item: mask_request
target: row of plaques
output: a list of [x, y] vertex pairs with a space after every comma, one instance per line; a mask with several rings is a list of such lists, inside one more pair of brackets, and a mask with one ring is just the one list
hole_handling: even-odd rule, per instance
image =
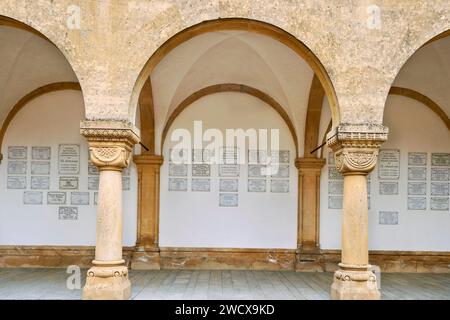
[[[59, 191], [48, 191], [46, 194], [46, 205], [64, 205], [68, 204], [68, 200], [67, 192]], [[44, 192], [40, 191], [23, 191], [23, 204], [28, 205], [40, 205], [44, 204]], [[89, 192], [70, 192], [70, 205], [91, 205], [91, 193]], [[98, 197], [98, 192], [94, 192], [92, 198], [93, 198], [92, 205], [97, 205]]]
[[[207, 178], [192, 178], [191, 183], [191, 191], [198, 192], [207, 192], [211, 191], [211, 179]], [[275, 193], [289, 193], [289, 180], [282, 179], [272, 180], [269, 183], [270, 192]], [[169, 191], [188, 191], [188, 178], [183, 178], [169, 177]], [[238, 179], [219, 179], [219, 192], [238, 192], [239, 187]], [[267, 192], [267, 180], [263, 179], [248, 179], [247, 190], [249, 192]]]

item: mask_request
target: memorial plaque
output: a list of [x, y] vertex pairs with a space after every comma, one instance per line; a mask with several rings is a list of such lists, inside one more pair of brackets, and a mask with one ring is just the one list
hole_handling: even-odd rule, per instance
[[271, 192], [274, 193], [288, 193], [289, 191], [289, 180], [271, 180]]
[[191, 185], [191, 189], [192, 191], [203, 192], [209, 192], [210, 190], [210, 179], [202, 178], [193, 178], [192, 181]]
[[48, 161], [32, 161], [31, 164], [31, 174], [34, 175], [49, 175], [50, 173], [50, 162]]
[[25, 161], [8, 161], [8, 165], [7, 170], [8, 174], [26, 174], [27, 172], [27, 162]]
[[27, 181], [25, 176], [8, 176], [7, 181], [7, 189], [26, 189], [27, 187]]
[[379, 155], [379, 160], [378, 173], [379, 179], [388, 180], [398, 180], [400, 175], [400, 150], [388, 150], [380, 150]]
[[27, 147], [25, 146], [9, 146], [8, 149], [8, 159], [15, 160], [23, 160], [27, 159]]
[[236, 147], [222, 147], [221, 150], [223, 164], [238, 164], [239, 154], [239, 149]]
[[94, 192], [94, 205], [98, 205], [98, 192]]
[[288, 150], [278, 150], [278, 153], [277, 151], [273, 151], [272, 154], [271, 162], [274, 163], [284, 164], [288, 164], [290, 159], [290, 151]]
[[392, 211], [380, 211], [379, 214], [379, 224], [382, 225], [398, 225], [398, 212]]
[[219, 196], [219, 206], [222, 207], [237, 207], [238, 205], [238, 194], [234, 193], [220, 193]]
[[266, 164], [267, 162], [267, 154], [266, 150], [248, 150], [248, 163], [251, 164]]
[[129, 175], [130, 177], [131, 167], [129, 166], [125, 168], [124, 168], [122, 172], [122, 176], [128, 177]]
[[450, 153], [432, 153], [431, 156], [431, 162], [432, 166], [450, 166]]
[[441, 182], [432, 182], [431, 185], [431, 195], [434, 196], [448, 196], [449, 194], [449, 183]]
[[450, 168], [436, 168], [432, 167], [431, 170], [431, 181], [449, 181], [450, 172]]
[[78, 189], [79, 185], [78, 181], [78, 177], [65, 177], [63, 176], [59, 178], [59, 189], [63, 190]]
[[426, 182], [408, 182], [408, 195], [426, 195]]
[[80, 146], [76, 144], [60, 144], [58, 151], [58, 162], [59, 174], [66, 175], [75, 174], [79, 174], [80, 166]]
[[23, 198], [23, 204], [28, 205], [42, 205], [43, 203], [43, 193], [38, 191], [24, 191]]
[[32, 176], [31, 179], [31, 189], [45, 190], [49, 190], [50, 188], [50, 177], [46, 176]]
[[186, 164], [180, 164], [170, 163], [169, 166], [169, 175], [172, 176], [187, 176], [188, 170], [188, 165]]
[[334, 165], [328, 167], [328, 179], [331, 180], [343, 180], [343, 175], [338, 171]]
[[248, 192], [266, 192], [266, 180], [264, 179], [248, 179]]
[[431, 210], [442, 211], [448, 211], [449, 209], [449, 197], [431, 197], [430, 204]]
[[239, 175], [239, 165], [220, 164], [219, 167], [219, 176], [224, 177], [238, 177]]
[[427, 153], [423, 152], [409, 152], [408, 155], [408, 165], [413, 166], [426, 166], [427, 164]]
[[193, 164], [192, 167], [192, 176], [210, 177], [210, 165], [208, 164]]
[[66, 203], [66, 192], [47, 192], [47, 204], [50, 205], [65, 205]]
[[329, 180], [328, 183], [328, 194], [335, 195], [343, 195], [343, 180]]
[[169, 178], [169, 191], [187, 191], [187, 178]]
[[220, 179], [219, 186], [219, 191], [222, 192], [238, 192], [238, 179]]
[[211, 159], [211, 153], [212, 153], [210, 149], [192, 149], [192, 160], [194, 164], [209, 163], [210, 163]]
[[89, 192], [71, 192], [71, 205], [89, 205]]
[[95, 166], [90, 160], [88, 163], [88, 175], [99, 175], [99, 171], [97, 167], [98, 166]]
[[88, 179], [88, 190], [98, 190], [99, 188], [99, 177], [97, 176], [89, 176]]
[[427, 168], [425, 167], [408, 167], [408, 180], [426, 180], [427, 172]]
[[51, 147], [43, 147], [33, 146], [32, 149], [32, 160], [50, 160], [51, 158]]
[[398, 195], [398, 182], [380, 182], [379, 185], [379, 194], [382, 195]]
[[343, 207], [343, 197], [341, 196], [329, 196], [328, 199], [328, 208], [331, 209], [342, 209]]
[[59, 207], [58, 216], [59, 220], [78, 220], [78, 208], [76, 207]]
[[130, 177], [124, 176], [122, 178], [122, 190], [126, 191], [130, 190], [130, 185], [131, 187], [130, 183], [131, 185]]
[[189, 157], [188, 150], [186, 149], [174, 148], [176, 149], [170, 149], [169, 152], [169, 163], [182, 164], [187, 164], [189, 161]]
[[274, 165], [270, 166], [270, 172], [272, 177], [281, 178], [288, 178], [289, 176], [289, 165], [283, 165], [273, 166]]
[[408, 197], [407, 200], [407, 206], [408, 210], [426, 210], [426, 197]]
[[331, 166], [335, 166], [335, 162], [334, 153], [330, 151], [328, 154], [328, 164]]
[[248, 177], [259, 178], [265, 178], [266, 176], [266, 166], [262, 165], [248, 165]]

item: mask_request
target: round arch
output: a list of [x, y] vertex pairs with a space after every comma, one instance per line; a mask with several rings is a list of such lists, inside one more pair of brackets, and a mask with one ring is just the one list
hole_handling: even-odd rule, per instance
[[146, 63], [139, 75], [134, 87], [130, 102], [130, 113], [132, 120], [134, 117], [139, 97], [146, 81], [153, 70], [164, 57], [176, 47], [196, 36], [215, 31], [234, 30], [239, 30], [252, 32], [267, 36], [285, 45], [306, 61], [316, 75], [324, 89], [326, 95], [329, 100], [334, 127], [338, 125], [340, 121], [340, 115], [337, 98], [333, 85], [323, 65], [310, 49], [294, 36], [280, 28], [268, 23], [255, 20], [240, 18], [225, 18], [220, 19], [205, 21], [183, 30], [176, 34], [165, 42], [157, 49]]

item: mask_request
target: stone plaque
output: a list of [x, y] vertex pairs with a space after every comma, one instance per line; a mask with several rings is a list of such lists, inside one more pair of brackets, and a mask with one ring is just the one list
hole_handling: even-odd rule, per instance
[[88, 175], [99, 175], [99, 171], [97, 167], [98, 166], [95, 166], [90, 160], [88, 163]]
[[329, 180], [328, 183], [328, 194], [337, 195], [343, 195], [343, 180]]
[[236, 193], [220, 193], [219, 196], [219, 206], [222, 207], [237, 207], [238, 205], [238, 194]]
[[408, 155], [408, 165], [413, 166], [426, 166], [427, 164], [427, 153], [423, 152], [409, 152]]
[[27, 172], [27, 162], [25, 161], [8, 161], [8, 165], [7, 170], [8, 174], [26, 174]]
[[23, 160], [27, 159], [27, 147], [25, 146], [9, 146], [8, 149], [8, 159], [15, 160]]
[[7, 189], [26, 189], [27, 187], [27, 181], [25, 176], [8, 176], [7, 181]]
[[398, 195], [398, 182], [380, 182], [379, 185], [379, 194], [382, 195]]
[[210, 175], [210, 165], [208, 164], [193, 164], [192, 167], [192, 176], [209, 177]]
[[448, 211], [449, 209], [449, 197], [431, 197], [430, 204], [431, 210], [444, 211]]
[[79, 186], [78, 181], [78, 177], [69, 177], [61, 176], [59, 179], [59, 189], [63, 190], [78, 189]]
[[266, 192], [266, 180], [264, 179], [248, 179], [248, 192]]
[[130, 177], [124, 176], [122, 178], [122, 190], [126, 191], [130, 190], [131, 184]]
[[31, 164], [31, 174], [34, 175], [49, 175], [50, 173], [50, 162], [48, 161], [32, 161]]
[[270, 186], [271, 184], [271, 192], [274, 193], [288, 193], [289, 191], [289, 180], [271, 180]]
[[125, 168], [124, 168], [122, 172], [122, 176], [123, 176], [127, 177], [130, 176], [131, 171], [131, 167], [129, 166]]
[[239, 165], [235, 164], [220, 164], [219, 167], [219, 176], [224, 177], [238, 177], [239, 175]]
[[334, 165], [328, 167], [328, 179], [331, 180], [343, 180], [343, 175], [338, 171]]
[[60, 144], [58, 151], [58, 162], [59, 174], [64, 175], [74, 175], [79, 174], [80, 168], [80, 146], [76, 144]]
[[48, 192], [47, 195], [47, 204], [50, 205], [65, 205], [66, 203], [66, 192]]
[[182, 164], [187, 164], [189, 161], [189, 157], [188, 150], [186, 149], [174, 148], [176, 149], [170, 149], [169, 152], [169, 163]]
[[78, 220], [78, 208], [76, 207], [59, 207], [58, 216], [59, 220]]
[[169, 178], [169, 191], [187, 191], [187, 178]]
[[426, 210], [426, 197], [408, 197], [407, 200], [407, 206], [408, 210]]
[[279, 165], [277, 166], [271, 166], [270, 169], [271, 175], [272, 177], [281, 178], [288, 178], [289, 176], [289, 165]]
[[248, 163], [251, 164], [266, 164], [267, 162], [267, 154], [266, 150], [248, 150]]
[[238, 192], [238, 179], [220, 179], [219, 186], [219, 191], [222, 192]]
[[23, 204], [28, 205], [42, 205], [43, 203], [43, 193], [38, 191], [24, 191], [23, 198]]
[[71, 192], [71, 205], [89, 205], [89, 192]]
[[379, 224], [382, 225], [398, 225], [398, 212], [392, 211], [380, 211], [379, 214]]
[[48, 176], [32, 176], [31, 179], [31, 189], [45, 190], [49, 190], [50, 188], [50, 177]]
[[328, 163], [329, 165], [334, 167], [335, 166], [335, 162], [334, 153], [330, 151], [328, 154]]
[[259, 178], [265, 178], [266, 176], [266, 166], [262, 165], [248, 165], [248, 177]]
[[94, 205], [97, 205], [98, 203], [98, 192], [94, 192]]
[[239, 154], [239, 149], [236, 147], [222, 147], [221, 150], [223, 164], [238, 164]]
[[99, 188], [99, 176], [89, 176], [88, 179], [88, 190], [98, 190]]
[[431, 162], [432, 166], [450, 166], [450, 153], [432, 153], [431, 156]]
[[388, 150], [380, 150], [379, 155], [379, 160], [378, 173], [379, 179], [388, 180], [398, 180], [400, 175], [400, 150]]
[[408, 170], [408, 180], [426, 180], [427, 172], [427, 168], [425, 167], [409, 167]]
[[449, 181], [450, 172], [450, 168], [438, 168], [432, 167], [431, 170], [431, 181]]
[[187, 176], [188, 170], [188, 165], [186, 164], [178, 164], [170, 163], [169, 166], [169, 175], [172, 176]]
[[272, 156], [271, 161], [273, 163], [288, 164], [290, 159], [290, 151], [288, 150], [278, 150], [278, 152], [276, 151], [272, 152], [271, 155]]
[[342, 209], [343, 207], [343, 196], [329, 196], [328, 199], [328, 208], [331, 209]]
[[448, 196], [449, 194], [449, 183], [441, 182], [432, 182], [431, 185], [431, 195], [434, 196]]
[[192, 191], [205, 192], [209, 192], [210, 190], [210, 179], [204, 178], [193, 178], [191, 184], [191, 189]]
[[408, 182], [408, 195], [426, 195], [426, 182]]
[[32, 149], [32, 160], [50, 160], [51, 158], [51, 147], [45, 147], [33, 146]]
[[211, 157], [211, 150], [209, 149], [192, 149], [192, 161], [194, 164], [209, 163], [210, 163]]

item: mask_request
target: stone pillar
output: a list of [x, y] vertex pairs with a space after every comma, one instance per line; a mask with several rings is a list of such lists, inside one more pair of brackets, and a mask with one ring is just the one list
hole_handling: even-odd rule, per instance
[[136, 248], [133, 254], [131, 264], [131, 269], [143, 269], [147, 270], [154, 269], [160, 269], [159, 238], [159, 222], [160, 182], [160, 168], [163, 162], [163, 156], [146, 153], [134, 157], [134, 161], [137, 167], [138, 175], [138, 227]]
[[320, 208], [320, 177], [321, 171], [325, 163], [325, 159], [309, 157], [307, 158], [297, 158], [295, 164], [298, 169], [298, 220], [297, 245], [295, 271], [324, 271], [320, 264], [319, 222]]
[[331, 299], [380, 299], [380, 293], [377, 288], [376, 277], [370, 270], [368, 250], [368, 217], [367, 186], [366, 175], [372, 171], [376, 164], [380, 145], [387, 140], [387, 128], [375, 125], [367, 126], [354, 126], [342, 125], [328, 134], [328, 146], [333, 150], [337, 169], [344, 175], [344, 194], [342, 216], [342, 254], [340, 268], [334, 275], [334, 281], [331, 288]]
[[131, 286], [128, 276], [128, 270], [122, 257], [122, 170], [129, 165], [133, 147], [139, 140], [137, 130], [131, 123], [112, 121], [82, 121], [81, 126], [81, 134], [85, 136], [89, 142], [90, 158], [94, 165], [98, 166], [100, 173], [99, 191], [97, 216], [95, 260], [92, 261], [93, 265], [87, 272], [86, 284], [83, 290], [83, 299], [129, 299], [131, 294]]

